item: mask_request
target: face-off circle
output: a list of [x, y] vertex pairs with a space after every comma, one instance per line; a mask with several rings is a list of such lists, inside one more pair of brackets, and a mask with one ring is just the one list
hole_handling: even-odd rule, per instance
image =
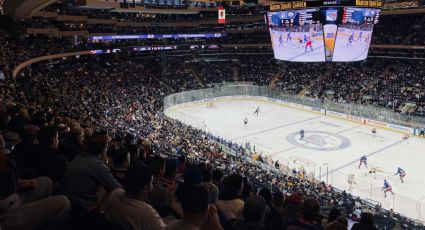
[[349, 147], [351, 143], [350, 140], [343, 136], [323, 131], [306, 131], [302, 140], [299, 132], [295, 132], [288, 135], [287, 139], [291, 144], [307, 149], [311, 150], [324, 151], [334, 151], [343, 149]]

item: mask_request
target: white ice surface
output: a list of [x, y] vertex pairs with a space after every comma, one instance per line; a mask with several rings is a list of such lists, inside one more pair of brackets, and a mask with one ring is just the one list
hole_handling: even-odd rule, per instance
[[[314, 172], [317, 178], [321, 169], [322, 180], [336, 187], [366, 199], [370, 199], [380, 202], [386, 210], [391, 208], [409, 217], [423, 221], [425, 217], [425, 139], [413, 137], [407, 141], [402, 141], [402, 133], [395, 132], [378, 128], [377, 137], [372, 137], [371, 132], [372, 127], [348, 121], [290, 108], [267, 102], [243, 100], [218, 101], [215, 108], [208, 108], [204, 105], [199, 104], [173, 110], [169, 115], [187, 124], [207, 130], [216, 135], [240, 143], [250, 142], [259, 151], [267, 155], [272, 155], [273, 159], [292, 167], [300, 167], [301, 163], [307, 171]], [[338, 145], [338, 140], [333, 135], [340, 135], [350, 140], [350, 145], [343, 149], [332, 151], [311, 150], [303, 147], [302, 143], [298, 145], [291, 144], [286, 137], [293, 133], [298, 133], [301, 129], [305, 130], [307, 139], [316, 131], [323, 131], [331, 134], [323, 138], [328, 142]], [[379, 167], [380, 172], [377, 173], [376, 178], [368, 173], [368, 169], [364, 168], [358, 169], [359, 159], [363, 155], [368, 155], [368, 162], [369, 166]], [[381, 190], [385, 178], [392, 185], [395, 196], [388, 194], [386, 198]], [[394, 175], [398, 166], [405, 169], [407, 174], [405, 183], [401, 183], [398, 177]], [[348, 174], [355, 174], [355, 180], [357, 184], [350, 189], [347, 182]], [[253, 115], [254, 109], [260, 105], [260, 116]], [[244, 128], [243, 121], [246, 116], [249, 121], [248, 126]], [[294, 138], [299, 142], [298, 135]], [[329, 171], [326, 177], [326, 167]], [[311, 163], [306, 165], [305, 161]]]

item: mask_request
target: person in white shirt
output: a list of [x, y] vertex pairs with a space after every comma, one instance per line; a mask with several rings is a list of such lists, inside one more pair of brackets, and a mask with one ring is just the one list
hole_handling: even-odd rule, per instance
[[166, 225], [155, 209], [150, 205], [145, 202], [148, 196], [152, 191], [153, 187], [152, 183], [153, 177], [147, 166], [137, 164], [129, 167], [123, 182], [124, 189], [119, 188], [113, 191], [108, 197], [102, 208], [107, 219], [112, 222], [120, 225], [128, 230], [160, 230], [165, 229]]

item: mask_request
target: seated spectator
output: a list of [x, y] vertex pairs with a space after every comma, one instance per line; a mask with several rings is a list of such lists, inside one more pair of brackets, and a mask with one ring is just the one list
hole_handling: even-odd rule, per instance
[[[219, 191], [216, 185], [212, 183], [212, 171], [210, 167], [206, 165], [204, 166], [206, 167], [201, 170], [203, 178], [203, 183], [202, 183], [204, 187], [209, 193], [210, 199], [210, 203], [215, 203], [218, 198]], [[199, 165], [198, 166], [199, 168]]]
[[352, 230], [377, 230], [377, 229], [374, 225], [373, 216], [371, 213], [363, 212], [361, 215], [360, 222], [353, 225]]
[[311, 230], [317, 230], [322, 229], [320, 225], [316, 223], [316, 217], [317, 219], [319, 214], [320, 208], [320, 206], [317, 200], [313, 199], [308, 199], [304, 201], [301, 218], [292, 220], [287, 222], [284, 227], [284, 229]]
[[[209, 196], [207, 190], [203, 186], [198, 184], [199, 185], [191, 185], [185, 188], [183, 192], [182, 191], [181, 203], [184, 215], [182, 220], [177, 220], [172, 222], [167, 225], [167, 230], [198, 230], [206, 219], [209, 209]], [[215, 223], [218, 224], [218, 218]]]
[[112, 160], [112, 166], [111, 171], [115, 179], [116, 179], [121, 185], [123, 181], [127, 170], [130, 165], [130, 155], [126, 148], [123, 147], [113, 151], [111, 156]]
[[102, 196], [106, 194], [101, 188], [105, 189], [107, 193], [109, 193], [116, 189], [122, 187], [113, 176], [110, 170], [102, 159], [106, 159], [106, 154], [108, 143], [108, 137], [105, 135], [99, 135], [99, 134], [88, 138], [87, 143], [87, 153], [79, 154], [70, 164], [63, 179], [63, 189], [65, 193], [72, 202], [75, 202], [85, 207], [89, 211], [93, 211], [99, 208]]
[[166, 226], [162, 219], [153, 207], [146, 203], [146, 199], [152, 191], [153, 185], [153, 177], [148, 167], [141, 165], [132, 165], [127, 171], [125, 178], [123, 182], [124, 189], [117, 189], [112, 192], [102, 206], [102, 208], [108, 220], [118, 224], [128, 230], [151, 230], [164, 229]]
[[284, 207], [280, 210], [281, 214], [284, 219], [284, 222], [287, 222], [295, 219], [299, 219], [301, 216], [301, 211], [302, 205], [301, 201], [302, 197], [297, 193], [292, 193], [286, 200], [286, 206]]
[[176, 159], [167, 159], [166, 161], [165, 168], [165, 172], [164, 176], [161, 180], [160, 183], [161, 187], [165, 189], [166, 191], [166, 195], [164, 198], [165, 202], [169, 211], [172, 212], [173, 207], [175, 206], [177, 202], [177, 197], [176, 199], [175, 194], [177, 187], [177, 182], [176, 180], [178, 163]]
[[322, 226], [323, 228], [327, 226], [330, 223], [334, 221], [341, 215], [340, 211], [336, 208], [332, 208], [329, 213], [328, 216], [328, 218], [324, 218], [322, 221]]
[[32, 161], [31, 167], [35, 172], [38, 176], [48, 176], [55, 183], [59, 183], [62, 179], [68, 166], [68, 162], [65, 156], [58, 151], [58, 146], [59, 142], [58, 137], [58, 133], [54, 127], [49, 126], [45, 126], [39, 130], [37, 134], [38, 144], [34, 146], [33, 150], [28, 160]]
[[243, 219], [235, 219], [228, 222], [225, 227], [225, 230], [261, 230], [266, 228], [263, 223], [265, 219], [266, 212], [269, 212], [270, 210], [265, 201], [263, 197], [259, 196], [254, 196], [247, 198], [244, 204], [243, 213]]
[[138, 145], [134, 144], [128, 145], [127, 150], [129, 151], [131, 160], [130, 160], [132, 164], [138, 163], [145, 160], [145, 156], [142, 156], [141, 158], [140, 151]]
[[[0, 224], [2, 229], [36, 229], [57, 224], [63, 223], [68, 215], [71, 206], [69, 201], [64, 195], [56, 196], [51, 196], [51, 181], [46, 177], [48, 183], [43, 186], [39, 185], [33, 180], [28, 180], [22, 181], [17, 178], [15, 163], [9, 157], [4, 154], [4, 141], [0, 135]], [[25, 189], [24, 193], [19, 194], [18, 189]], [[38, 180], [39, 183], [44, 180]]]
[[[19, 173], [20, 176], [28, 177], [35, 176], [33, 171], [29, 172], [30, 167], [32, 162], [29, 160], [27, 160], [31, 158], [31, 152], [34, 146], [36, 145], [37, 141], [36, 133], [40, 130], [38, 126], [32, 125], [27, 125], [20, 131], [19, 135], [21, 140], [15, 147], [12, 152], [17, 164]], [[27, 174], [32, 174], [30, 175]]]
[[224, 180], [224, 186], [225, 190], [224, 190], [223, 194], [220, 194], [219, 199], [216, 203], [222, 213], [227, 220], [229, 220], [242, 217], [242, 213], [244, 202], [240, 199], [243, 187], [243, 177], [237, 174], [233, 174], [228, 176]]
[[220, 193], [222, 193], [224, 191], [223, 180], [224, 176], [222, 171], [219, 169], [214, 169], [212, 173], [212, 178], [213, 176], [212, 183], [215, 184], [218, 188]]
[[279, 191], [278, 191], [274, 193], [272, 197], [270, 209], [271, 209], [269, 213], [267, 213], [265, 221], [266, 229], [273, 230], [279, 230], [283, 228], [283, 218], [280, 212], [281, 209], [283, 204], [283, 193]]
[[160, 156], [155, 156], [149, 159], [149, 167], [154, 177], [153, 182], [153, 191], [148, 195], [147, 202], [153, 206], [163, 218], [168, 215], [168, 210], [167, 197], [170, 194], [167, 187], [164, 187], [161, 182], [163, 178], [165, 171], [165, 164], [166, 162], [164, 158]]
[[84, 130], [80, 127], [74, 127], [76, 128], [72, 128], [68, 134], [64, 139], [60, 141], [59, 146], [59, 151], [63, 153], [66, 157], [69, 162], [73, 160], [73, 159], [84, 151], [84, 142], [83, 144], [84, 138]]
[[346, 230], [348, 226], [348, 222], [346, 218], [341, 216], [338, 216], [335, 220], [329, 223], [324, 229], [327, 230]]

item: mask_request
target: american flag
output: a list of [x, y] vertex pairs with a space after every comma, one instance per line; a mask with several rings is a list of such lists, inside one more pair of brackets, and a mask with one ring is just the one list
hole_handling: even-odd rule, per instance
[[353, 12], [358, 11], [363, 11], [365, 17], [364, 22], [367, 24], [376, 24], [378, 23], [378, 19], [380, 14], [380, 10], [379, 9], [369, 8], [368, 9], [364, 8], [344, 8], [344, 12], [342, 22], [343, 23], [351, 22], [354, 23], [356, 22], [352, 17]]
[[[275, 14], [284, 14], [284, 17], [279, 17], [282, 18], [283, 18], [283, 24], [287, 23], [292, 24], [294, 23], [294, 19], [296, 14], [299, 14], [299, 24], [312, 23], [312, 12], [317, 11], [317, 9], [307, 9], [303, 10], [286, 11], [276, 12], [271, 12], [267, 13], [267, 18], [269, 26], [277, 26], [273, 24], [272, 17]], [[294, 15], [293, 17], [289, 17], [290, 14]], [[284, 19], [287, 18], [289, 19]]]

